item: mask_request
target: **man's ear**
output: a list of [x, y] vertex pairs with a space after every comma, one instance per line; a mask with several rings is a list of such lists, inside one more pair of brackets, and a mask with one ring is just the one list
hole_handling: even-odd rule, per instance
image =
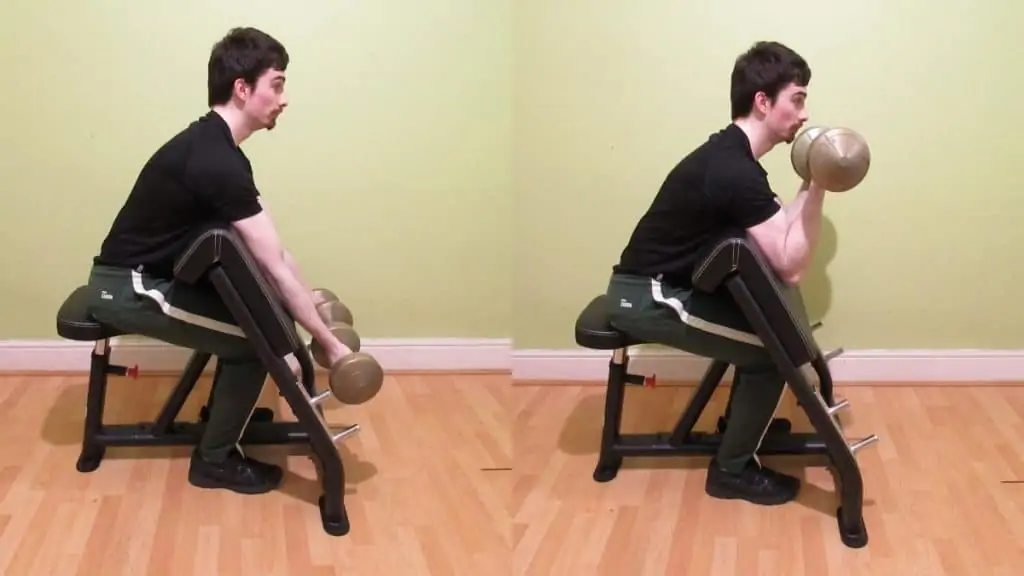
[[768, 110], [770, 104], [770, 100], [766, 94], [762, 91], [760, 91], [755, 94], [754, 99], [754, 109], [762, 114], [766, 114]]
[[236, 78], [233, 84], [233, 91], [235, 95], [244, 100], [247, 100], [250, 95], [251, 90], [249, 86], [244, 79], [240, 78]]

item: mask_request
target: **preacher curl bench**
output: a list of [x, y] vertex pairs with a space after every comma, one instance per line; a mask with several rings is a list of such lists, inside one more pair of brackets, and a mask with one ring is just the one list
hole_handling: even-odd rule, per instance
[[[328, 534], [339, 536], [347, 534], [350, 527], [344, 503], [344, 467], [335, 443], [359, 430], [357, 424], [333, 431], [325, 419], [321, 405], [331, 394], [330, 390], [316, 393], [314, 367], [310, 352], [297, 332], [294, 320], [286, 312], [242, 241], [229, 229], [214, 226], [202, 231], [175, 265], [175, 280], [192, 284], [208, 281], [214, 286], [247, 338], [258, 352], [272, 380], [296, 416], [297, 422], [274, 422], [272, 414], [251, 418], [239, 443], [243, 445], [309, 444], [322, 488], [319, 504], [323, 528]], [[97, 470], [107, 446], [152, 446], [197, 445], [204, 427], [205, 416], [195, 423], [177, 421], [178, 415], [211, 357], [209, 353], [194, 351], [177, 384], [154, 421], [123, 425], [103, 424], [103, 415], [108, 374], [135, 377], [137, 369], [110, 364], [110, 340], [123, 333], [94, 319], [89, 312], [90, 301], [99, 296], [88, 286], [80, 286], [64, 302], [57, 313], [57, 331], [62, 338], [93, 342], [82, 448], [76, 467], [82, 473]], [[293, 354], [301, 370], [301, 378], [296, 377], [285, 358]]]
[[[763, 455], [828, 455], [840, 498], [840, 505], [836, 513], [841, 540], [849, 547], [860, 548], [867, 544], [868, 537], [862, 514], [864, 485], [854, 453], [879, 439], [873, 435], [848, 445], [834, 415], [849, 402], [834, 403], [828, 355], [822, 354], [810, 334], [812, 329], [801, 315], [794, 312], [760, 252], [745, 237], [731, 236], [717, 243], [696, 269], [693, 278], [694, 289], [710, 293], [724, 289], [737, 303], [763, 343], [815, 429], [815, 433], [768, 432], [758, 452]], [[607, 482], [615, 478], [624, 457], [713, 455], [720, 446], [722, 429], [729, 422], [720, 420], [717, 434], [692, 430], [730, 365], [721, 361], [712, 361], [673, 431], [653, 434], [624, 434], [620, 432], [625, 385], [645, 385], [646, 377], [628, 372], [629, 347], [646, 343], [631, 338], [613, 327], [609, 319], [609, 307], [613, 304], [602, 294], [594, 298], [579, 315], [575, 328], [576, 343], [585, 348], [614, 351], [610, 362], [599, 460], [593, 476], [596, 482]]]

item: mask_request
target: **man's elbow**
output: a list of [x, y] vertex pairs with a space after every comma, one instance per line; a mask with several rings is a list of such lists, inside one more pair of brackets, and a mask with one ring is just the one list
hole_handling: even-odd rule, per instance
[[799, 283], [802, 278], [804, 272], [803, 268], [794, 262], [786, 261], [783, 257], [782, 261], [773, 266], [777, 278], [784, 283], [791, 286]]

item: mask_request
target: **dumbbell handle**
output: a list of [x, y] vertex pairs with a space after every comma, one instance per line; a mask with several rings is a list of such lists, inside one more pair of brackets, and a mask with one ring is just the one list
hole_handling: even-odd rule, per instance
[[[361, 341], [357, 333], [351, 326], [339, 321], [336, 321], [331, 324], [330, 329], [331, 333], [343, 344], [353, 352], [358, 352], [361, 348]], [[315, 362], [322, 367], [327, 368], [331, 368], [326, 352], [317, 340], [313, 339], [308, 346], [309, 350], [312, 355]]]

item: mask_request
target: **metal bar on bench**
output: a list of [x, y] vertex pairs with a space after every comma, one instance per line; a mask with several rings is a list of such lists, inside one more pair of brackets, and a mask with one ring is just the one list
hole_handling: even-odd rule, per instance
[[830, 416], [834, 416], [838, 411], [849, 406], [849, 399], [844, 398], [834, 405], [829, 407], [827, 410]]
[[827, 363], [845, 353], [845, 350], [841, 347], [839, 347], [823, 355], [823, 360]]
[[332, 439], [335, 443], [359, 431], [360, 426], [357, 424], [347, 426], [336, 432], [332, 430]]
[[332, 396], [333, 392], [329, 389], [322, 392], [310, 400], [310, 404], [313, 406], [317, 406]]
[[[94, 442], [100, 445], [112, 447], [196, 445], [206, 427], [204, 423], [174, 423], [166, 431], [154, 432], [148, 422], [138, 424], [106, 425], [93, 437]], [[303, 426], [296, 422], [252, 422], [247, 427], [239, 443], [254, 445], [297, 444], [309, 442], [309, 434]]]
[[[609, 455], [624, 457], [665, 456], [706, 456], [716, 454], [721, 444], [722, 434], [701, 432], [691, 434], [682, 444], [674, 445], [670, 441], [671, 433], [638, 434], [623, 434], [618, 438], [608, 451]], [[791, 433], [775, 437], [767, 436], [758, 450], [758, 455], [823, 455], [829, 453], [825, 443], [818, 435], [811, 433]]]
[[878, 441], [879, 437], [874, 434], [857, 441], [850, 445], [850, 450], [854, 455], [860, 450]]

